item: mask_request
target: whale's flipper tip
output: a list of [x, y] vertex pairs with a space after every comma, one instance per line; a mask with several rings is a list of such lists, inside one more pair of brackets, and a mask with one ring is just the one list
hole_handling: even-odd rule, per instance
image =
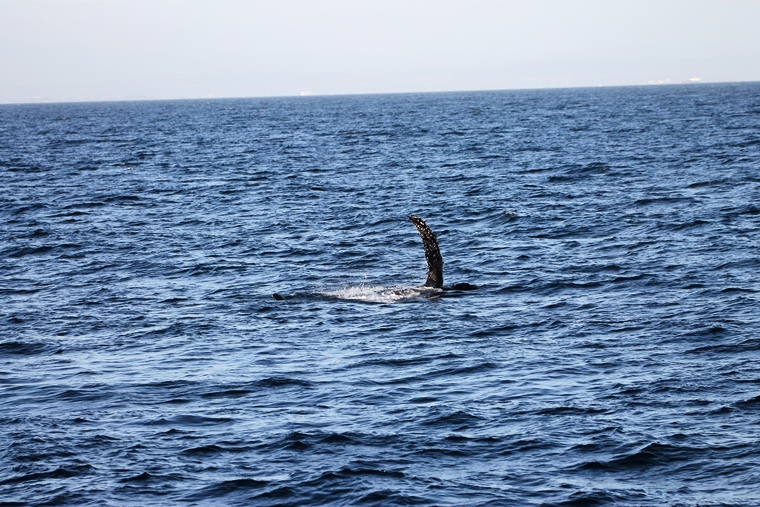
[[414, 215], [410, 215], [409, 219], [414, 224], [422, 238], [428, 270], [428, 276], [424, 285], [427, 287], [440, 288], [443, 286], [443, 260], [438, 246], [437, 237], [427, 225], [423, 219]]

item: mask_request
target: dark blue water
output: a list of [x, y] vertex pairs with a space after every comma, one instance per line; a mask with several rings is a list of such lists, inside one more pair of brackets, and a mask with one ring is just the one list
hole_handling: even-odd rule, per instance
[[[760, 492], [760, 83], [739, 84], [466, 93], [198, 101], [0, 106], [0, 505], [759, 505]], [[416, 291], [427, 275], [422, 245], [409, 214], [421, 215], [439, 236], [447, 283], [468, 282], [481, 287], [472, 293]]]

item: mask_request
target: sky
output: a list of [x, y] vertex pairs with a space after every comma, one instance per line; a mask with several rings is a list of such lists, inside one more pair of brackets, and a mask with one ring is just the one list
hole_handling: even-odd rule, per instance
[[0, 103], [243, 97], [478, 90], [711, 82], [760, 81], [760, 0], [0, 0]]

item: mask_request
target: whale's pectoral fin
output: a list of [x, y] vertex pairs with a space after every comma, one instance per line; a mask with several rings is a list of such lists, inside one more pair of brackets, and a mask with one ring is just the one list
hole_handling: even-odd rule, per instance
[[415, 225], [422, 239], [428, 268], [428, 276], [424, 286], [428, 287], [441, 288], [443, 285], [443, 260], [439, 249], [436, 235], [432, 232], [423, 219], [413, 215], [409, 217], [411, 222]]

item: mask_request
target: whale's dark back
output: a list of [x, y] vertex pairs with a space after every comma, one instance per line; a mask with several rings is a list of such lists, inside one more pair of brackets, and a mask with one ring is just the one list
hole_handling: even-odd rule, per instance
[[428, 276], [424, 286], [428, 287], [441, 288], [443, 285], [443, 260], [439, 248], [436, 236], [427, 225], [424, 220], [419, 217], [413, 215], [409, 217], [411, 222], [415, 225], [422, 239], [428, 268]]

